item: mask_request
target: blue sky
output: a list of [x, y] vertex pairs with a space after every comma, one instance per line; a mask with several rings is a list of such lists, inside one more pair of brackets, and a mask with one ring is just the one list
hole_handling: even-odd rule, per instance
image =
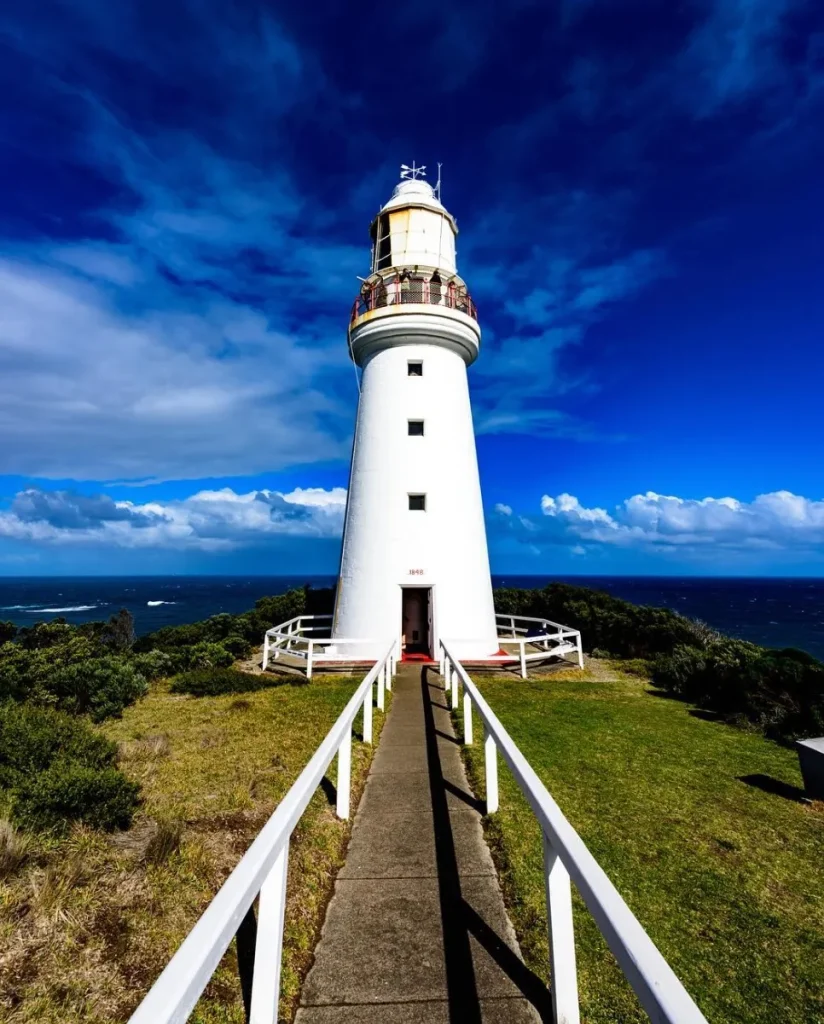
[[369, 257], [367, 226], [406, 161], [444, 164], [444, 201], [460, 221], [459, 266], [480, 309], [483, 353], [470, 374], [493, 568], [496, 572], [818, 574], [824, 571], [824, 431], [822, 427], [824, 202], [824, 9], [814, 0], [688, 0], [681, 4], [625, 0], [393, 5], [374, 15], [344, 6], [189, 0], [45, 3], [0, 12], [0, 176], [0, 574], [156, 572], [335, 572], [357, 391], [344, 340], [348, 311]]

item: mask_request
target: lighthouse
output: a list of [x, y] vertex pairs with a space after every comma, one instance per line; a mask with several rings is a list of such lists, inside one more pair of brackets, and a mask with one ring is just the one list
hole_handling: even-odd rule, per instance
[[440, 201], [440, 187], [433, 189], [413, 163], [371, 224], [371, 267], [353, 307], [348, 336], [351, 357], [360, 369], [360, 392], [353, 449], [332, 637], [374, 641], [346, 647], [347, 656], [370, 658], [386, 640], [397, 639], [405, 658], [437, 658], [439, 640], [446, 640], [459, 659], [484, 659], [499, 650], [467, 371], [478, 356], [481, 334], [476, 308], [456, 267], [457, 222]]

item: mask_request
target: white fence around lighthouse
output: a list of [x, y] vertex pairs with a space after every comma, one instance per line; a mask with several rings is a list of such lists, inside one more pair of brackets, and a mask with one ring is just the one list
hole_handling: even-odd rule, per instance
[[[353, 645], [360, 652], [372, 650], [377, 658], [382, 646], [381, 642], [373, 639], [331, 637], [332, 614], [300, 615], [265, 631], [262, 668], [265, 672], [271, 662], [286, 654], [304, 664], [307, 678], [312, 679], [314, 665], [321, 664], [345, 664], [352, 661], [346, 654]], [[522, 678], [527, 678], [529, 664], [575, 655], [579, 668], [584, 668], [581, 632], [545, 618], [504, 614], [496, 614], [498, 642], [516, 650], [492, 652], [481, 660], [487, 664], [519, 665]], [[357, 661], [372, 661], [359, 653]]]

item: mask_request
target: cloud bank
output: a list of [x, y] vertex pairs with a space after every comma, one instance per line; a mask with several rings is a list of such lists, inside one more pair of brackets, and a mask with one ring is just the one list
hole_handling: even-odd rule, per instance
[[[106, 495], [87, 496], [68, 491], [49, 491], [30, 487], [18, 493], [0, 514], [0, 539], [39, 544], [143, 549], [149, 547], [210, 552], [230, 551], [279, 543], [285, 538], [336, 539], [341, 535], [346, 501], [345, 488], [298, 488], [286, 493], [264, 489], [239, 493], [228, 487], [217, 490], [202, 490], [182, 499], [149, 502], [117, 501]], [[647, 492], [629, 497], [612, 510], [585, 506], [573, 494], [543, 495], [538, 514], [520, 514], [510, 504], [498, 504], [489, 516], [490, 545], [507, 540], [539, 552], [563, 545], [575, 554], [620, 549], [656, 554], [728, 552], [751, 553], [820, 551], [824, 543], [824, 502], [779, 490], [744, 502], [730, 497], [690, 499]]]
[[746, 552], [819, 550], [824, 543], [824, 500], [814, 500], [783, 491], [759, 495], [748, 503], [730, 497], [693, 499], [661, 495], [651, 491], [628, 498], [611, 511], [597, 507], [586, 507], [574, 495], [542, 496], [540, 515], [517, 515], [508, 505], [497, 505], [493, 519], [493, 530], [534, 548], [561, 545], [578, 548], [580, 553], [599, 548], [617, 547], [655, 552], [696, 551], [719, 548], [728, 551]]
[[285, 494], [264, 489], [240, 494], [228, 487], [218, 490], [202, 490], [184, 499], [140, 504], [129, 501], [116, 501], [105, 495], [87, 496], [68, 491], [47, 491], [31, 488], [16, 494], [7, 511], [0, 511], [0, 538], [51, 545], [91, 545], [104, 548], [169, 548], [210, 552], [229, 551], [292, 537], [322, 539], [341, 535], [346, 497], [345, 489], [299, 488]]

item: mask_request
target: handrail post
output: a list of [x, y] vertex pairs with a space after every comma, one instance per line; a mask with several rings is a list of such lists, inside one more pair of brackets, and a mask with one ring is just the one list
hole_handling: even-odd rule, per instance
[[373, 736], [373, 696], [374, 684], [369, 686], [363, 705], [363, 739], [365, 743], [372, 744]]
[[560, 858], [551, 846], [547, 834], [543, 833], [544, 862], [549, 946], [551, 992], [554, 1024], [579, 1024], [580, 1018], [570, 877]]
[[382, 672], [377, 672], [377, 706], [379, 711], [383, 712], [385, 707], [384, 678]]
[[463, 704], [464, 736], [464, 743], [470, 746], [473, 742], [472, 704], [469, 692], [464, 687]]
[[499, 805], [497, 748], [494, 737], [484, 728], [485, 738], [484, 742], [485, 764], [486, 798], [486, 813], [491, 814], [497, 812]]
[[313, 655], [313, 641], [308, 639], [307, 662], [307, 671], [306, 676], [307, 680], [311, 680], [313, 667], [312, 663]]
[[269, 655], [269, 637], [268, 632], [265, 634], [264, 647], [263, 660], [262, 667], [262, 671], [266, 671], [268, 665]]
[[525, 639], [520, 639], [520, 659], [521, 677], [526, 680], [527, 677], [527, 673], [525, 651]]
[[350, 728], [344, 737], [338, 750], [337, 799], [337, 816], [342, 819], [348, 819], [350, 812], [351, 751], [352, 745], [352, 733]]
[[459, 675], [457, 669], [453, 669], [452, 678], [451, 706], [453, 710], [457, 709], [459, 700]]
[[283, 946], [284, 920], [287, 886], [289, 839], [287, 838], [260, 890], [251, 1005], [249, 1017], [250, 1024], [273, 1024], [277, 1021]]
[[445, 657], [444, 686], [445, 692], [449, 692], [451, 685], [451, 681], [453, 669], [449, 658]]
[[388, 657], [384, 663], [383, 671], [384, 671], [386, 683], [386, 689], [391, 692], [392, 688], [392, 678], [390, 670], [389, 662]]

